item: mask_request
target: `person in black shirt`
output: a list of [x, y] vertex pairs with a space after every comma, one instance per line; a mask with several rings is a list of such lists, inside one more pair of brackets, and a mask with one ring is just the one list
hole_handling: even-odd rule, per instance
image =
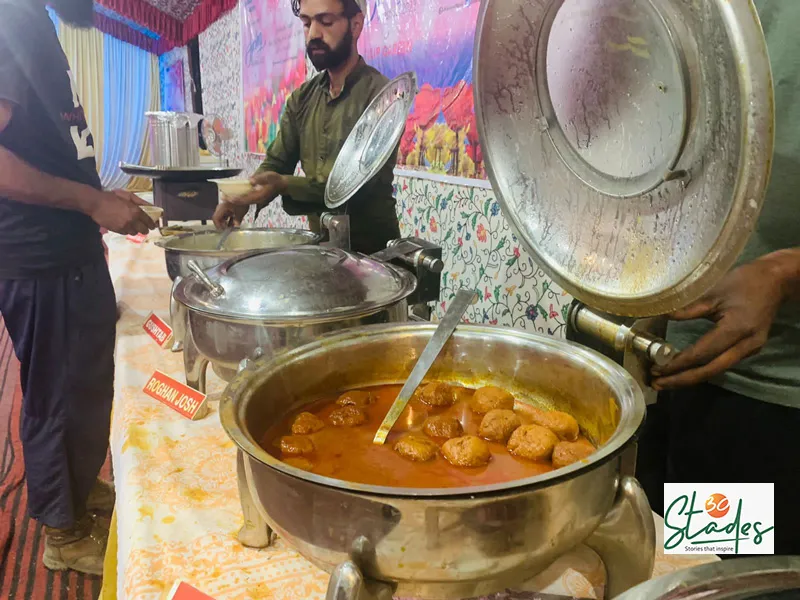
[[[129, 192], [103, 192], [96, 169], [94, 142], [76, 91], [74, 79], [45, 6], [46, 0], [0, 0], [0, 311], [20, 363], [23, 394], [22, 439], [27, 481], [29, 514], [45, 526], [44, 562], [47, 568], [101, 574], [108, 531], [94, 515], [114, 507], [113, 487], [97, 478], [107, 455], [113, 394], [116, 300], [103, 249], [100, 228], [124, 234], [146, 233], [156, 225], [138, 206], [143, 202]], [[93, 0], [48, 0], [63, 21], [79, 26], [92, 26]]]

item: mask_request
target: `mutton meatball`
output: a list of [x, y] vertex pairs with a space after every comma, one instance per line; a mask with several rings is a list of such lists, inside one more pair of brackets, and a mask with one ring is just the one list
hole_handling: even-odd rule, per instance
[[595, 448], [586, 438], [581, 438], [574, 442], [566, 441], [560, 441], [554, 448], [552, 458], [553, 467], [557, 469], [574, 463], [583, 460], [595, 452]]
[[502, 409], [493, 409], [485, 415], [480, 425], [479, 433], [482, 438], [492, 441], [505, 443], [516, 429], [522, 425], [521, 420], [512, 410]]
[[295, 419], [291, 427], [291, 432], [296, 435], [306, 435], [318, 432], [325, 427], [323, 421], [311, 413], [307, 412], [301, 412]]
[[524, 425], [516, 429], [512, 434], [508, 442], [507, 447], [510, 453], [521, 458], [540, 461], [549, 459], [553, 452], [555, 445], [559, 442], [558, 438], [551, 430], [541, 426], [533, 424], [534, 425]]
[[339, 406], [354, 406], [362, 408], [370, 405], [375, 401], [374, 396], [369, 391], [357, 390], [352, 390], [342, 394], [335, 403]]
[[281, 438], [280, 443], [281, 452], [287, 456], [303, 456], [308, 455], [314, 452], [314, 445], [312, 441], [309, 437], [299, 436], [285, 436]]
[[463, 433], [463, 427], [459, 420], [454, 417], [443, 415], [438, 415], [427, 418], [423, 425], [423, 429], [424, 433], [431, 437], [438, 438], [445, 438], [449, 439], [461, 436]]
[[442, 450], [443, 455], [452, 465], [460, 467], [479, 467], [488, 464], [491, 458], [491, 454], [488, 444], [483, 440], [476, 436], [468, 436], [451, 439], [444, 443]]
[[429, 406], [438, 407], [445, 407], [452, 406], [455, 402], [455, 392], [454, 387], [444, 383], [433, 382], [426, 385], [418, 391], [418, 396], [421, 401]]
[[580, 432], [578, 423], [575, 418], [567, 413], [553, 410], [549, 411], [543, 410], [537, 407], [521, 403], [518, 403], [516, 409], [522, 414], [530, 418], [532, 422], [536, 424], [551, 430], [562, 440], [567, 441], [576, 441]]
[[336, 408], [330, 415], [329, 419], [332, 425], [336, 427], [355, 427], [364, 424], [367, 420], [367, 415], [364, 409], [351, 405]]
[[403, 457], [410, 460], [418, 462], [426, 462], [435, 458], [439, 451], [438, 445], [431, 440], [419, 434], [409, 434], [401, 438], [394, 446], [394, 450]]
[[486, 414], [492, 410], [498, 409], [511, 410], [514, 406], [514, 398], [512, 394], [500, 388], [492, 386], [485, 386], [475, 391], [472, 399], [471, 406], [473, 411], [478, 414]]

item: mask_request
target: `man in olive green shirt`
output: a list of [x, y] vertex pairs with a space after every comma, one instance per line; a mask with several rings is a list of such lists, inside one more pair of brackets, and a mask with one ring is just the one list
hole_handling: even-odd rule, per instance
[[669, 366], [655, 373], [654, 388], [665, 390], [654, 407], [649, 407], [646, 428], [640, 441], [637, 471], [655, 510], [662, 511], [664, 481], [686, 483], [765, 482], [775, 484], [775, 553], [800, 555], [800, 512], [796, 507], [800, 491], [800, 340], [800, 35], [800, 0], [756, 0], [768, 45], [775, 87], [776, 135], [771, 178], [760, 220], [736, 268], [707, 296], [675, 314], [667, 338], [683, 350]]
[[[268, 149], [266, 158], [253, 178], [254, 191], [238, 198], [228, 199], [219, 206], [214, 216], [214, 223], [222, 229], [232, 219], [239, 223], [250, 205], [254, 203], [259, 211], [280, 195], [283, 200], [283, 208], [289, 215], [308, 215], [311, 229], [319, 232], [319, 215], [325, 211], [324, 196], [326, 182], [345, 140], [363, 112], [388, 81], [381, 73], [366, 64], [357, 51], [356, 45], [364, 24], [364, 15], [356, 0], [295, 0], [292, 7], [304, 26], [309, 59], [321, 73], [295, 91], [288, 100], [277, 136]], [[400, 236], [392, 185], [396, 152], [379, 173], [339, 210], [351, 216], [351, 249], [368, 254], [384, 249], [388, 241]], [[293, 176], [298, 162], [302, 165], [304, 177]]]

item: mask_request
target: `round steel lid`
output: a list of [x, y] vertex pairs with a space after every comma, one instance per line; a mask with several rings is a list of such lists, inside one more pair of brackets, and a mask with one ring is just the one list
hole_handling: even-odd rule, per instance
[[778, 556], [753, 558], [740, 558], [710, 563], [683, 570], [651, 580], [637, 586], [618, 596], [616, 600], [789, 600], [800, 597], [800, 557]]
[[328, 208], [337, 208], [349, 200], [362, 186], [375, 177], [396, 150], [405, 129], [405, 125], [417, 91], [416, 75], [411, 71], [400, 75], [388, 83], [373, 100], [361, 116], [346, 140], [336, 160], [328, 178], [325, 191], [325, 203]]
[[307, 246], [296, 247], [253, 253], [234, 258], [205, 272], [208, 279], [222, 288], [216, 293], [207, 287], [195, 276], [186, 277], [175, 289], [175, 299], [194, 310], [224, 318], [280, 323], [303, 321], [328, 321], [369, 314], [406, 298], [416, 289], [416, 280], [410, 272], [363, 256], [338, 249]]
[[755, 8], [750, 1], [706, 0], [702, 2], [634, 0], [486, 0], [481, 7], [475, 46], [475, 99], [478, 127], [489, 176], [506, 217], [537, 263], [564, 289], [588, 305], [622, 316], [650, 316], [668, 313], [700, 297], [730, 268], [746, 243], [758, 217], [767, 184], [773, 144], [772, 82], [767, 50]]

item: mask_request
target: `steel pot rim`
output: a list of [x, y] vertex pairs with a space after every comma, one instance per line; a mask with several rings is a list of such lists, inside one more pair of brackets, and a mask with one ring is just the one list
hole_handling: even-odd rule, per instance
[[[191, 249], [176, 247], [172, 245], [178, 241], [192, 237], [204, 236], [211, 234], [220, 234], [221, 232], [210, 230], [202, 230], [195, 232], [188, 232], [172, 235], [162, 237], [154, 241], [155, 245], [169, 252], [179, 254], [206, 255], [227, 255], [236, 256], [247, 253], [267, 251], [275, 248], [254, 249], [242, 250]], [[241, 232], [275, 232], [293, 235], [300, 235], [308, 239], [301, 245], [312, 245], [317, 244], [322, 240], [322, 235], [312, 232], [309, 230], [289, 228], [248, 228], [238, 230]]]
[[[431, 500], [455, 500], [466, 497], [497, 496], [550, 487], [581, 476], [618, 457], [634, 439], [644, 422], [645, 406], [643, 393], [631, 375], [620, 366], [593, 350], [572, 342], [553, 339], [540, 334], [506, 327], [483, 325], [459, 325], [453, 336], [464, 335], [486, 336], [489, 332], [519, 339], [532, 339], [550, 349], [562, 353], [569, 348], [569, 353], [597, 375], [627, 391], [627, 398], [620, 400], [620, 420], [614, 433], [589, 459], [545, 474], [490, 485], [450, 488], [413, 488], [367, 485], [317, 475], [291, 466], [272, 456], [262, 448], [243, 426], [243, 410], [249, 400], [248, 393], [292, 361], [312, 353], [325, 352], [329, 347], [351, 344], [374, 337], [426, 331], [432, 335], [436, 324], [410, 323], [363, 326], [323, 335], [311, 343], [254, 361], [236, 375], [223, 392], [219, 405], [219, 417], [226, 434], [248, 457], [283, 474], [344, 492], [384, 497], [407, 498], [423, 498]], [[245, 398], [245, 406], [240, 408], [241, 398]]]

